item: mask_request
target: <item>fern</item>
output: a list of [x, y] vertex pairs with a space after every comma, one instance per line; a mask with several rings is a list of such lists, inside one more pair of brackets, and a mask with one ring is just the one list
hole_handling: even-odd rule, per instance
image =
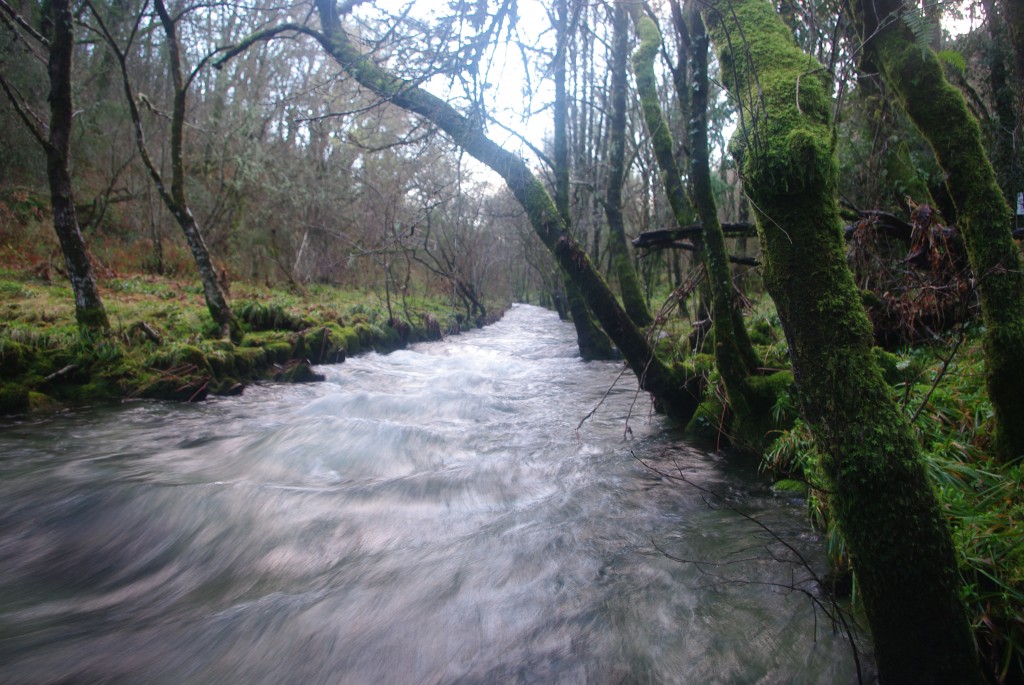
[[966, 60], [961, 52], [954, 50], [943, 50], [936, 53], [938, 58], [943, 62], [953, 68], [961, 74], [966, 72], [967, 66]]

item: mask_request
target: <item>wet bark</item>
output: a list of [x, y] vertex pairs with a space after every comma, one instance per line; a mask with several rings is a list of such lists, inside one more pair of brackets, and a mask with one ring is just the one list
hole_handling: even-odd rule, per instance
[[627, 117], [626, 105], [628, 50], [628, 17], [624, 8], [619, 4], [612, 9], [613, 19], [613, 41], [611, 71], [611, 95], [609, 167], [604, 208], [609, 227], [609, 246], [613, 270], [617, 277], [624, 306], [631, 319], [639, 326], [646, 326], [653, 322], [644, 297], [643, 289], [633, 264], [626, 238], [622, 206], [622, 190], [625, 174], [625, 136]]
[[1018, 354], [1024, 347], [1024, 272], [1012, 235], [1012, 216], [982, 143], [979, 125], [968, 109], [962, 94], [945, 79], [938, 59], [931, 50], [920, 47], [906, 23], [899, 19], [903, 4], [898, 0], [881, 0], [852, 5], [863, 36], [871, 36], [865, 43], [866, 54], [878, 69], [924, 138], [928, 141], [945, 175], [945, 182], [958, 213], [958, 222], [977, 283], [986, 331], [983, 339], [988, 393], [993, 406], [997, 427], [997, 455], [1008, 461], [1024, 456], [1024, 397], [1019, 390], [1024, 384], [1024, 355]]
[[[770, 403], [762, 402], [749, 378], [759, 366], [739, 311], [733, 304], [731, 276], [729, 272], [725, 241], [711, 189], [707, 136], [707, 40], [701, 25], [690, 27], [691, 103], [690, 139], [691, 149], [690, 162], [694, 201], [704, 229], [693, 236], [709, 279], [715, 362], [724, 383], [734, 418], [732, 436], [734, 445], [758, 452], [764, 445], [764, 431], [757, 428], [769, 414]], [[692, 216], [693, 209], [682, 185], [682, 175], [674, 153], [675, 146], [659, 104], [654, 86], [654, 59], [661, 45], [661, 34], [654, 21], [645, 14], [639, 5], [631, 4], [629, 10], [641, 42], [633, 58], [638, 90], [646, 124], [660, 169], [666, 195], [680, 225]]]
[[752, 375], [760, 365], [746, 330], [741, 311], [734, 296], [724, 232], [719, 220], [711, 182], [707, 116], [709, 83], [708, 78], [708, 39], [699, 13], [695, 10], [690, 13], [689, 34], [691, 77], [690, 161], [690, 171], [694, 202], [704, 228], [703, 235], [705, 248], [704, 257], [712, 292], [712, 307], [715, 323], [716, 347], [721, 344], [725, 349], [725, 353], [737, 374]]
[[853, 559], [883, 683], [975, 683], [981, 681], [973, 641], [959, 593], [959, 581], [950, 534], [925, 472], [919, 447], [906, 418], [893, 401], [872, 350], [870, 326], [846, 261], [837, 202], [838, 170], [833, 144], [831, 80], [825, 69], [796, 46], [792, 34], [765, 0], [710, 0], [701, 11], [718, 54], [726, 87], [740, 105], [742, 117], [734, 147], [745, 188], [755, 210], [764, 257], [764, 278], [786, 332], [801, 406], [821, 452], [833, 513]]
[[73, 44], [73, 17], [68, 0], [53, 0], [50, 4], [53, 30], [48, 60], [50, 120], [48, 139], [45, 144], [54, 229], [58, 237], [75, 300], [76, 321], [84, 330], [109, 330], [109, 322], [97, 287], [86, 246], [80, 230], [75, 207], [69, 166], [71, 133], [73, 112], [71, 79]]
[[187, 88], [184, 77], [175, 21], [168, 12], [163, 0], [155, 0], [155, 7], [166, 37], [174, 95], [171, 129], [171, 158], [172, 180], [169, 194], [161, 189], [161, 195], [183, 232], [198, 269], [208, 309], [213, 319], [219, 328], [221, 337], [227, 338], [238, 325], [228, 303], [227, 298], [221, 286], [207, 246], [189, 205], [185, 185], [184, 148], [184, 130]]
[[[566, 53], [569, 36], [569, 9], [566, 0], [556, 0], [556, 36], [557, 46], [552, 66], [555, 85], [553, 155], [555, 185], [554, 192], [555, 206], [565, 225], [567, 232], [572, 233], [572, 215], [570, 201], [570, 164], [568, 138], [568, 105], [566, 87]], [[565, 281], [565, 290], [581, 356], [587, 360], [614, 358], [614, 350], [607, 336], [593, 320], [585, 299], [577, 286], [567, 277]]]
[[[481, 128], [446, 102], [424, 90], [384, 71], [355, 47], [342, 27], [338, 7], [330, 0], [316, 0], [323, 33], [292, 25], [288, 29], [311, 36], [354, 78], [365, 87], [396, 105], [431, 121], [452, 138], [453, 142], [500, 175], [525, 211], [536, 233], [562, 268], [580, 289], [591, 310], [637, 376], [641, 387], [651, 393], [664, 411], [684, 421], [689, 419], [696, 407], [696, 398], [687, 386], [688, 376], [682, 368], [668, 365], [654, 354], [652, 345], [643, 332], [635, 326], [586, 253], [566, 231], [566, 226], [544, 186], [520, 157], [506, 150], [487, 137]], [[239, 44], [233, 51], [241, 51], [259, 37]]]

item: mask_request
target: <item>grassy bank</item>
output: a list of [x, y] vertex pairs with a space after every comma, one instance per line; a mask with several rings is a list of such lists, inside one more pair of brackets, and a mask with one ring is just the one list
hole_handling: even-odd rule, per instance
[[212, 394], [236, 394], [255, 381], [305, 382], [319, 379], [311, 365], [341, 362], [348, 356], [368, 351], [390, 351], [418, 341], [439, 339], [485, 322], [470, 321], [441, 299], [411, 298], [391, 303], [390, 312], [375, 294], [312, 286], [300, 291], [235, 283], [231, 304], [245, 331], [240, 341], [218, 340], [198, 283], [147, 276], [109, 278], [101, 281], [101, 291], [112, 326], [109, 334], [98, 336], [82, 335], [75, 322], [72, 293], [65, 281], [45, 280], [25, 269], [0, 269], [0, 415], [59, 409], [64, 406], [138, 398], [198, 401]]
[[[950, 525], [962, 581], [962, 590], [988, 683], [1021, 682], [1024, 677], [1024, 502], [1020, 496], [1024, 483], [1024, 463], [1002, 463], [992, 458], [993, 416], [984, 381], [984, 362], [980, 329], [971, 325], [929, 345], [905, 349], [897, 357], [896, 366], [903, 370], [903, 379], [893, 384], [894, 399], [904, 408], [922, 445], [928, 474]], [[856, 598], [856, 560], [849, 557], [842, 536], [829, 519], [830, 498], [826, 487], [814, 487], [822, 482], [818, 468], [819, 457], [807, 426], [798, 420], [793, 428], [780, 434], [765, 456], [764, 467], [775, 474], [792, 475], [810, 484], [808, 500], [812, 519], [826, 532], [832, 564], [838, 569], [854, 570], [846, 577]]]

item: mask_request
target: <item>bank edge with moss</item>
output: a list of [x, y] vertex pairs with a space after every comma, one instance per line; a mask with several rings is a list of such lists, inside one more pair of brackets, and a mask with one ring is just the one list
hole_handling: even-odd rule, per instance
[[[501, 314], [474, 321], [435, 302], [389, 314], [361, 301], [347, 306], [326, 304], [322, 292], [318, 302], [253, 290], [250, 297], [233, 304], [245, 334], [237, 343], [220, 339], [215, 330], [203, 331], [201, 303], [186, 301], [174, 292], [183, 286], [146, 279], [121, 279], [119, 288], [106, 288], [115, 324], [108, 335], [78, 330], [71, 313], [48, 303], [60, 299], [66, 288], [27, 281], [2, 280], [5, 291], [18, 295], [5, 304], [0, 323], [0, 415], [53, 411], [64, 407], [132, 399], [199, 401], [213, 395], [239, 395], [248, 384], [261, 381], [304, 382], [323, 380], [312, 368], [316, 364], [341, 363], [348, 357], [371, 351], [390, 352], [416, 342], [435, 340], [497, 321]], [[171, 305], [159, 307], [161, 299], [173, 300]], [[131, 290], [131, 297], [119, 298], [125, 289]], [[152, 291], [139, 298], [140, 287]]]

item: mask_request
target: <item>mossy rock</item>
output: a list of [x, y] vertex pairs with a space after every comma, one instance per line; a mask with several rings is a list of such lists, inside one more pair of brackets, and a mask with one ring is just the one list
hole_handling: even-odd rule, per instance
[[358, 336], [361, 347], [369, 349], [374, 348], [377, 343], [381, 342], [384, 336], [380, 329], [373, 325], [368, 323], [359, 323], [355, 325], [355, 330]]
[[778, 493], [782, 493], [796, 495], [805, 495], [807, 491], [807, 484], [800, 481], [788, 479], [783, 479], [773, 483], [772, 490]]
[[298, 360], [294, 360], [289, 363], [275, 370], [272, 379], [277, 382], [296, 383], [321, 382], [326, 378], [322, 375], [317, 373], [312, 370], [312, 366], [307, 362]]
[[283, 341], [274, 341], [268, 342], [265, 346], [267, 360], [276, 363], [283, 364], [293, 358], [294, 343], [290, 341]]
[[344, 348], [347, 355], [357, 355], [361, 350], [361, 346], [360, 337], [355, 327], [350, 326], [341, 328], [340, 333], [343, 339]]
[[279, 331], [263, 332], [257, 335], [251, 335], [246, 338], [248, 348], [262, 348], [264, 352], [264, 364], [283, 364], [294, 357], [293, 351], [296, 346], [297, 334]]
[[26, 346], [12, 340], [5, 340], [0, 343], [0, 378], [9, 378], [24, 372], [32, 363], [34, 358], [34, 354], [32, 350]]
[[0, 388], [0, 415], [22, 414], [30, 409], [30, 395], [29, 391], [25, 386], [14, 383], [4, 383]]
[[35, 413], [53, 413], [61, 409], [63, 405], [57, 400], [43, 393], [30, 391], [28, 400], [29, 404], [29, 411]]
[[148, 366], [156, 369], [167, 370], [191, 365], [199, 370], [211, 372], [210, 365], [205, 353], [196, 346], [185, 344], [178, 344], [159, 351], [150, 358]]
[[304, 331], [300, 337], [297, 347], [301, 346], [302, 351], [306, 359], [315, 364], [340, 363], [344, 361], [346, 353], [345, 338], [341, 327], [334, 323], [327, 323], [325, 325]]

